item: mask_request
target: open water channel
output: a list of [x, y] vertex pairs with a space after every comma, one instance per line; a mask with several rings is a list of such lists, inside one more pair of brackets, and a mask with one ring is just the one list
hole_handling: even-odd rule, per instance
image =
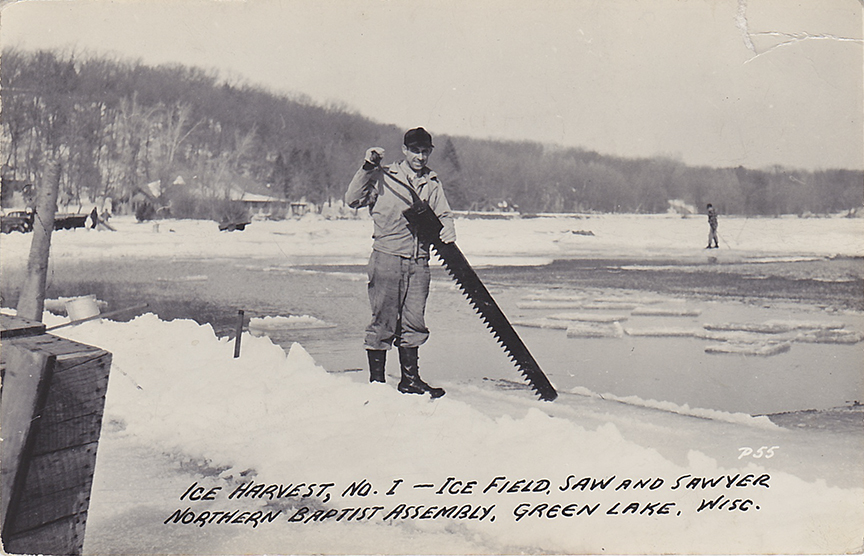
[[[511, 322], [567, 311], [528, 307], [531, 299], [576, 297], [607, 300], [611, 308], [588, 310], [597, 314], [624, 314], [624, 326], [636, 328], [700, 328], [706, 323], [761, 323], [772, 320], [842, 324], [847, 331], [864, 331], [861, 259], [812, 261], [690, 266], [659, 261], [646, 266], [630, 261], [559, 261], [544, 266], [480, 268], [476, 269]], [[666, 336], [642, 337], [571, 338], [564, 330], [516, 326], [518, 332], [550, 380], [560, 390], [583, 389], [597, 394], [667, 402], [682, 406], [759, 415], [854, 406], [864, 401], [864, 376], [861, 372], [862, 344], [792, 343], [788, 351], [770, 356], [705, 353], [709, 342], [699, 338]], [[331, 326], [327, 328], [270, 330], [266, 333], [283, 348], [298, 341], [326, 370], [366, 381], [363, 335], [369, 317], [364, 266], [323, 265], [311, 259], [306, 266], [286, 265], [283, 260], [125, 261], [120, 265], [105, 263], [68, 263], [51, 268], [47, 298], [94, 294], [112, 310], [144, 303], [164, 320], [186, 318], [210, 324], [220, 336], [233, 336], [239, 309], [250, 319], [271, 316], [310, 315]], [[433, 261], [433, 284], [427, 311], [427, 323], [433, 335], [421, 351], [421, 373], [428, 382], [446, 387], [466, 384], [521, 390], [521, 377], [444, 271]], [[636, 316], [614, 304], [615, 300], [686, 308], [689, 316]], [[16, 275], [4, 273], [4, 306], [14, 306]], [[388, 362], [389, 382], [396, 382], [398, 368], [394, 351]]]

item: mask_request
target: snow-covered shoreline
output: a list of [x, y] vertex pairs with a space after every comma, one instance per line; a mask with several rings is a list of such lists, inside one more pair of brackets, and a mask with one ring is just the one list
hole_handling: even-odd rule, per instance
[[[283, 259], [286, 263], [315, 262], [323, 264], [363, 264], [371, 247], [371, 224], [361, 212], [358, 219], [330, 220], [311, 215], [298, 220], [252, 222], [245, 231], [219, 232], [215, 221], [167, 220], [140, 223], [128, 215], [110, 220], [116, 232], [83, 229], [54, 233], [52, 239], [52, 258], [81, 260], [139, 258], [260, 258]], [[703, 250], [708, 224], [698, 216], [609, 214], [492, 220], [462, 218], [457, 220], [458, 245], [474, 265], [542, 264], [556, 258], [594, 257], [612, 259], [702, 261], [706, 254]], [[725, 262], [785, 260], [804, 260], [809, 257], [864, 257], [864, 218], [760, 218], [722, 217], [720, 226], [721, 248], [707, 253]], [[25, 264], [30, 239], [25, 233], [0, 234], [1, 263], [10, 266]], [[592, 236], [577, 233], [589, 229]]]

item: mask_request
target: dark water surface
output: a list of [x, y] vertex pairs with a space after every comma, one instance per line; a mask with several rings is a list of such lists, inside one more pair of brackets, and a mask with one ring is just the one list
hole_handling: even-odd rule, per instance
[[[279, 260], [125, 260], [115, 263], [67, 263], [52, 266], [47, 289], [47, 298], [93, 294], [108, 304], [106, 312], [145, 303], [163, 320], [188, 319], [210, 324], [219, 336], [232, 336], [241, 308], [248, 317], [310, 315], [330, 324], [332, 328], [272, 331], [267, 334], [285, 348], [298, 341], [329, 372], [347, 372], [358, 380], [365, 380], [363, 332], [369, 317], [364, 266], [322, 266], [289, 267]], [[589, 339], [567, 338], [564, 331], [518, 327], [517, 331], [559, 391], [581, 386], [596, 393], [661, 401], [701, 408], [758, 414], [830, 408], [864, 401], [861, 345], [795, 344], [789, 352], [770, 357], [706, 354], [704, 339], [636, 337]], [[586, 260], [560, 261], [541, 267], [493, 267], [476, 269], [506, 314], [512, 319], [545, 316], [549, 311], [516, 308], [526, 296], [554, 294], [620, 297], [651, 295], [699, 309], [699, 317], [633, 317], [624, 324], [636, 326], [700, 327], [704, 322], [761, 322], [772, 319], [843, 322], [850, 328], [861, 331], [864, 300], [864, 264], [861, 259], [825, 259], [809, 261], [687, 266], [666, 262]], [[421, 351], [421, 372], [432, 383], [477, 382], [487, 379], [520, 382], [521, 377], [441, 268], [433, 262], [433, 286], [426, 318], [433, 335]], [[6, 271], [2, 277], [3, 306], [14, 306], [21, 273]], [[387, 372], [394, 376], [399, 372], [392, 356]], [[135, 316], [128, 313], [114, 318], [122, 321]]]

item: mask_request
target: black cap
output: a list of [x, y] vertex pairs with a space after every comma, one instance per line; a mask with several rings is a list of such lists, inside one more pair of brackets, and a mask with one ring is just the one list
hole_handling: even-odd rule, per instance
[[409, 147], [417, 145], [415, 146], [433, 147], [431, 135], [422, 127], [418, 127], [407, 131], [404, 136], [404, 145]]

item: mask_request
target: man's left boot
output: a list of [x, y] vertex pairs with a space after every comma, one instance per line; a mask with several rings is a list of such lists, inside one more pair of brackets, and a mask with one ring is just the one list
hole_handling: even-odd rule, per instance
[[400, 346], [398, 349], [399, 353], [401, 372], [401, 380], [397, 387], [400, 392], [414, 394], [422, 394], [429, 393], [433, 399], [441, 397], [445, 394], [445, 390], [441, 388], [433, 387], [424, 382], [419, 375], [418, 352], [418, 347], [413, 348]]

